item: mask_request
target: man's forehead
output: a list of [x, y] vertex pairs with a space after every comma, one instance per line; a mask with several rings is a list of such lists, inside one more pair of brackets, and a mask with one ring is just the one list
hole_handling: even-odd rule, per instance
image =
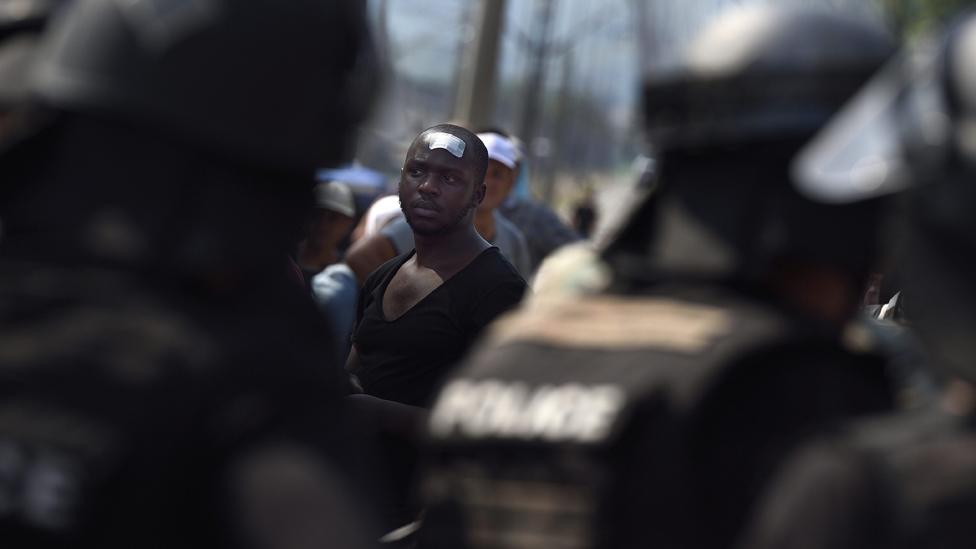
[[457, 157], [449, 151], [443, 148], [437, 147], [431, 148], [426, 142], [418, 139], [409, 150], [406, 158], [406, 162], [423, 162], [430, 165], [434, 165], [445, 168], [463, 170], [468, 168], [468, 159], [464, 157]]
[[456, 158], [460, 159], [464, 158], [466, 143], [458, 136], [442, 131], [429, 131], [420, 135], [417, 140], [416, 145], [425, 147], [432, 151], [439, 149], [445, 150]]

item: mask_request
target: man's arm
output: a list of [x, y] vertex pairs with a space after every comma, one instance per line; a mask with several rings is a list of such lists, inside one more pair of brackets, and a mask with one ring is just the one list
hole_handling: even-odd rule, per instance
[[535, 204], [536, 211], [532, 214], [537, 217], [532, 229], [534, 233], [533, 238], [537, 242], [541, 256], [534, 259], [540, 263], [546, 257], [563, 246], [581, 240], [580, 236], [560, 218], [558, 214], [545, 204], [537, 202]]
[[346, 372], [353, 372], [358, 368], [359, 364], [359, 358], [357, 350], [355, 345], [353, 345], [350, 351], [345, 367]]
[[519, 271], [523, 278], [527, 280], [531, 279], [537, 266], [532, 264], [531, 257], [527, 240], [521, 232], [515, 229], [517, 231], [515, 235], [516, 248], [514, 260], [514, 264]]
[[349, 385], [349, 394], [363, 394], [364, 390], [359, 379], [354, 372], [358, 370], [360, 363], [359, 356], [354, 343], [350, 350], [345, 367], [346, 372]]
[[368, 215], [363, 215], [359, 220], [350, 235], [350, 242], [354, 243], [359, 241], [365, 236], [366, 232], [366, 226]]
[[364, 283], [369, 274], [388, 260], [394, 258], [397, 254], [392, 242], [386, 237], [381, 234], [373, 234], [354, 243], [346, 254], [345, 262], [355, 274], [360, 285]]
[[303, 445], [284, 442], [255, 448], [241, 456], [230, 465], [224, 489], [224, 500], [231, 509], [227, 515], [232, 535], [242, 546], [257, 549], [317, 549], [323, 547], [340, 547], [354, 549], [366, 549], [380, 546], [375, 541], [380, 530], [370, 522], [364, 502], [359, 500], [362, 491], [347, 483], [348, 476], [318, 454]]

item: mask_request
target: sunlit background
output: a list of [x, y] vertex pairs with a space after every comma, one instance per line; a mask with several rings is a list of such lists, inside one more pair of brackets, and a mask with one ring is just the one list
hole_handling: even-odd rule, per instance
[[[633, 181], [643, 152], [638, 101], [641, 68], [672, 65], [688, 39], [720, 11], [750, 4], [796, 5], [838, 10], [857, 17], [881, 22], [900, 33], [970, 2], [963, 0], [605, 0], [506, 0], [501, 31], [492, 125], [513, 133], [526, 142], [532, 194], [552, 204], [563, 214], [591, 188], [604, 192]], [[468, 57], [465, 53], [477, 36], [478, 0], [369, 0], [370, 16], [390, 69], [384, 96], [371, 124], [362, 133], [358, 162], [395, 179], [406, 145], [422, 128], [454, 118], [458, 84]]]

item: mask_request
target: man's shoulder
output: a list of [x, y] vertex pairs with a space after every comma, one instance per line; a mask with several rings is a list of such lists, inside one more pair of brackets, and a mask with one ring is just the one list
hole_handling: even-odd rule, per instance
[[[495, 240], [500, 242], [503, 238], [507, 240], [510, 246], [523, 250], [528, 250], [528, 241], [524, 232], [511, 221], [507, 219], [501, 214], [496, 214], [495, 218], [496, 224], [496, 229], [499, 236]], [[503, 233], [506, 236], [502, 237]]]
[[527, 287], [527, 283], [512, 263], [504, 255], [498, 247], [493, 247], [484, 251], [475, 261], [471, 268], [473, 284], [489, 288], [510, 285], [514, 286]]
[[395, 273], [403, 263], [405, 263], [414, 252], [412, 250], [396, 256], [388, 260], [375, 269], [364, 281], [363, 288], [364, 293], [371, 291], [381, 284], [389, 276]]
[[496, 309], [506, 310], [519, 304], [527, 291], [528, 285], [517, 270], [503, 255], [497, 247], [492, 247], [485, 250], [468, 265], [458, 279], [450, 285], [450, 293], [452, 301], [467, 311]]
[[494, 217], [497, 229], [500, 231], [504, 231], [516, 236], [524, 239], [524, 233], [511, 221], [502, 214], [496, 211]]
[[509, 221], [521, 220], [525, 225], [519, 224], [519, 226], [528, 226], [540, 229], [544, 228], [558, 232], [569, 241], [580, 240], [579, 235], [569, 227], [557, 213], [545, 203], [529, 198], [520, 198], [502, 207], [502, 214], [508, 216]]

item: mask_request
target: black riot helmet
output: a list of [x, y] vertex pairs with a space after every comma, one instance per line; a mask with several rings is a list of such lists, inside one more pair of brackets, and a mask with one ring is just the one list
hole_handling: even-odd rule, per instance
[[958, 375], [976, 382], [976, 289], [972, 286], [976, 276], [976, 70], [976, 13], [963, 14], [940, 35], [926, 38], [894, 59], [885, 70], [877, 75], [798, 157], [795, 167], [797, 187], [811, 198], [828, 203], [859, 203], [881, 195], [900, 194], [890, 224], [889, 242], [905, 302], [905, 314], [926, 341], [940, 364]]
[[116, 118], [151, 127], [214, 152], [270, 169], [309, 173], [316, 166], [337, 164], [349, 159], [352, 128], [364, 118], [376, 90], [375, 57], [365, 22], [363, 2], [352, 0], [78, 0], [57, 19], [41, 52], [31, 88], [38, 101], [64, 111]]
[[11, 133], [0, 154], [0, 214], [4, 219], [6, 255], [118, 265], [197, 281], [264, 276], [277, 268], [300, 237], [302, 222], [311, 207], [315, 167], [344, 162], [352, 150], [354, 128], [366, 115], [377, 87], [376, 59], [367, 30], [364, 1], [349, 0], [73, 0], [54, 17], [45, 30], [33, 66], [21, 129]]
[[23, 101], [27, 91], [26, 82], [38, 38], [52, 12], [62, 3], [57, 0], [0, 0], [0, 111], [7, 111]]
[[882, 28], [832, 12], [791, 8], [749, 7], [728, 11], [697, 36], [684, 51], [679, 66], [671, 69], [651, 69], [645, 74], [644, 101], [647, 130], [657, 152], [662, 155], [673, 149], [705, 148], [725, 144], [742, 145], [751, 141], [794, 137], [807, 138], [824, 124], [836, 111], [892, 53], [894, 45], [890, 36]]
[[894, 40], [880, 25], [840, 13], [809, 9], [754, 6], [726, 11], [688, 42], [677, 63], [645, 71], [644, 82], [645, 127], [658, 165], [658, 185], [634, 212], [607, 250], [606, 257], [617, 269], [655, 278], [761, 279], [773, 264], [788, 258], [839, 265], [862, 276], [871, 267], [875, 237], [866, 229], [876, 220], [873, 207], [858, 207], [846, 212], [825, 208], [799, 196], [789, 185], [789, 164], [793, 156], [894, 52]]

